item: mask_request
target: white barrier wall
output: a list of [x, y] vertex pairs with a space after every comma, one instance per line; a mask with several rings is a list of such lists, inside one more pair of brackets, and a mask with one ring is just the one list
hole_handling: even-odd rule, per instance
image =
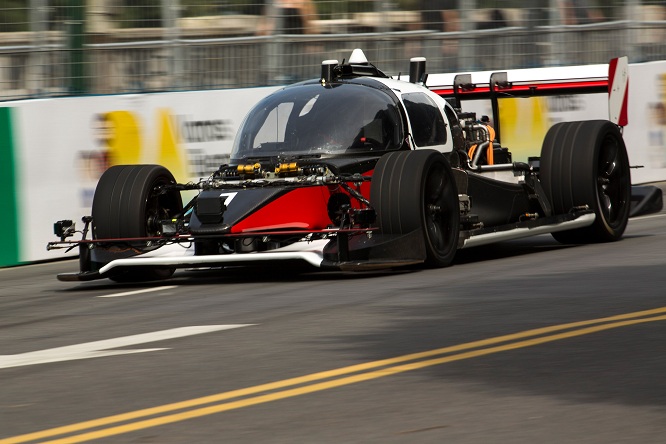
[[[258, 101], [277, 88], [252, 89], [52, 99], [6, 103], [4, 113], [0, 113], [0, 149], [8, 152], [0, 153], [0, 161], [9, 158], [14, 162], [15, 204], [2, 201], [3, 205], [15, 205], [17, 245], [0, 242], [0, 251], [14, 248], [16, 252], [0, 253], [0, 266], [62, 257], [63, 251], [45, 251], [46, 242], [54, 240], [53, 221], [72, 218], [81, 227], [80, 217], [89, 214], [96, 181], [107, 166], [129, 163], [159, 163], [170, 169], [179, 181], [196, 180], [207, 175], [227, 160], [236, 131], [246, 113]], [[633, 184], [666, 180], [666, 61], [630, 66], [629, 124], [624, 133], [631, 164], [644, 166], [631, 172]], [[515, 161], [539, 154], [541, 142], [548, 128], [557, 121], [608, 118], [607, 98], [602, 95], [514, 100], [502, 103], [502, 143], [513, 152]], [[491, 114], [486, 104], [477, 105], [479, 114]], [[11, 184], [4, 184], [1, 177], [0, 182], [11, 191]]]
[[[29, 262], [60, 257], [65, 254], [63, 250], [46, 252], [46, 243], [56, 239], [53, 233], [53, 221], [71, 218], [82, 229], [81, 216], [89, 215], [96, 182], [107, 167], [117, 164], [138, 163], [155, 163], [164, 165], [173, 172], [177, 180], [185, 182], [207, 176], [221, 164], [227, 162], [236, 130], [251, 106], [277, 88], [258, 88], [241, 90], [89, 97], [25, 101], [11, 104], [18, 208], [18, 262]], [[0, 265], [13, 265], [7, 257]]]
[[625, 129], [624, 136], [629, 152], [629, 158], [632, 166], [640, 166], [641, 168], [632, 170], [632, 182], [636, 184], [666, 180], [666, 62], [653, 62], [630, 67], [629, 100], [629, 124]]

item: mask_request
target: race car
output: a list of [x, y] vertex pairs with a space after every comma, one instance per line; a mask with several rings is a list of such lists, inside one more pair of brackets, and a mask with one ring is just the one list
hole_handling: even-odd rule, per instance
[[[71, 219], [55, 222], [54, 231], [61, 240], [48, 243], [48, 248], [79, 248], [80, 271], [57, 275], [61, 281], [84, 281], [107, 278], [120, 282], [168, 279], [179, 268], [205, 268], [297, 262], [328, 270], [367, 270], [420, 264], [426, 267], [448, 267], [459, 249], [549, 232], [564, 243], [617, 242], [626, 229], [631, 203], [630, 166], [620, 127], [616, 122], [601, 120], [558, 123], [547, 132], [539, 157], [526, 162], [513, 162], [511, 152], [500, 143], [498, 97], [609, 91], [609, 79], [525, 83], [508, 81], [506, 73], [493, 74], [486, 84], [473, 84], [469, 75], [458, 75], [450, 88], [428, 88], [424, 58], [411, 59], [409, 80], [389, 77], [368, 61], [358, 48], [347, 61], [327, 60], [322, 63], [320, 78], [287, 86], [263, 99], [250, 111], [237, 132], [229, 162], [198, 183], [177, 183], [168, 169], [158, 165], [117, 165], [105, 171], [96, 186], [91, 215], [83, 218], [82, 240], [67, 239], [77, 231]], [[462, 110], [461, 102], [468, 98], [492, 100], [494, 129], [486, 119]], [[182, 196], [194, 190], [196, 196], [184, 204]]]

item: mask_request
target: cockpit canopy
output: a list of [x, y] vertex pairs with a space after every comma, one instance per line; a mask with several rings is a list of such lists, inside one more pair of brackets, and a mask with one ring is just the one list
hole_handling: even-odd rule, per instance
[[360, 84], [346, 83], [325, 87], [318, 83], [298, 85], [281, 90], [262, 100], [252, 109], [239, 129], [231, 155], [232, 161], [253, 158], [317, 155], [325, 156], [345, 154], [368, 154], [400, 149], [403, 139], [403, 127], [396, 99], [381, 90]]

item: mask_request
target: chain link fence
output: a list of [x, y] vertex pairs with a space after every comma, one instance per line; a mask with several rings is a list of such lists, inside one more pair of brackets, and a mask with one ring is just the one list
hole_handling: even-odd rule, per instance
[[606, 63], [614, 56], [628, 55], [631, 63], [666, 59], [666, 1], [614, 0], [514, 0], [83, 0], [0, 0], [0, 100], [8, 100], [91, 94], [107, 94], [230, 88], [283, 84], [317, 76], [322, 59], [346, 59], [354, 48], [362, 47], [371, 61], [390, 76], [407, 71], [409, 57], [426, 56], [429, 72], [459, 72], [477, 70], [497, 70], [560, 65]]

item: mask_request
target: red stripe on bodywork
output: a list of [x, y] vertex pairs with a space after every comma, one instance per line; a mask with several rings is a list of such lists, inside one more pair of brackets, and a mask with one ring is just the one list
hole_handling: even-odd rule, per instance
[[608, 89], [609, 94], [611, 91], [615, 76], [617, 69], [618, 58], [615, 58], [610, 61], [609, 66], [609, 72]]
[[291, 229], [314, 230], [322, 230], [332, 223], [327, 214], [327, 203], [331, 193], [326, 186], [315, 186], [313, 187], [296, 188], [254, 212], [237, 224], [233, 226], [231, 232], [236, 233], [264, 230]]
[[[564, 94], [587, 93], [594, 93], [607, 91], [609, 86], [609, 81], [606, 79], [596, 79], [592, 80], [560, 81], [544, 83], [535, 82], [531, 83], [513, 83], [510, 87], [502, 88], [497, 90], [499, 97], [505, 96], [509, 97], [513, 95], [518, 96], [532, 96]], [[464, 98], [478, 97], [479, 98], [490, 97], [490, 90], [489, 86], [477, 86], [471, 89], [463, 89], [459, 90], [459, 97]], [[443, 97], [454, 97], [454, 91], [452, 87], [442, 87], [432, 89], [433, 92]]]
[[627, 86], [623, 100], [623, 104], [620, 115], [618, 119], [618, 125], [622, 127], [627, 126], [628, 124], [628, 97], [629, 87], [629, 83], [627, 80]]

